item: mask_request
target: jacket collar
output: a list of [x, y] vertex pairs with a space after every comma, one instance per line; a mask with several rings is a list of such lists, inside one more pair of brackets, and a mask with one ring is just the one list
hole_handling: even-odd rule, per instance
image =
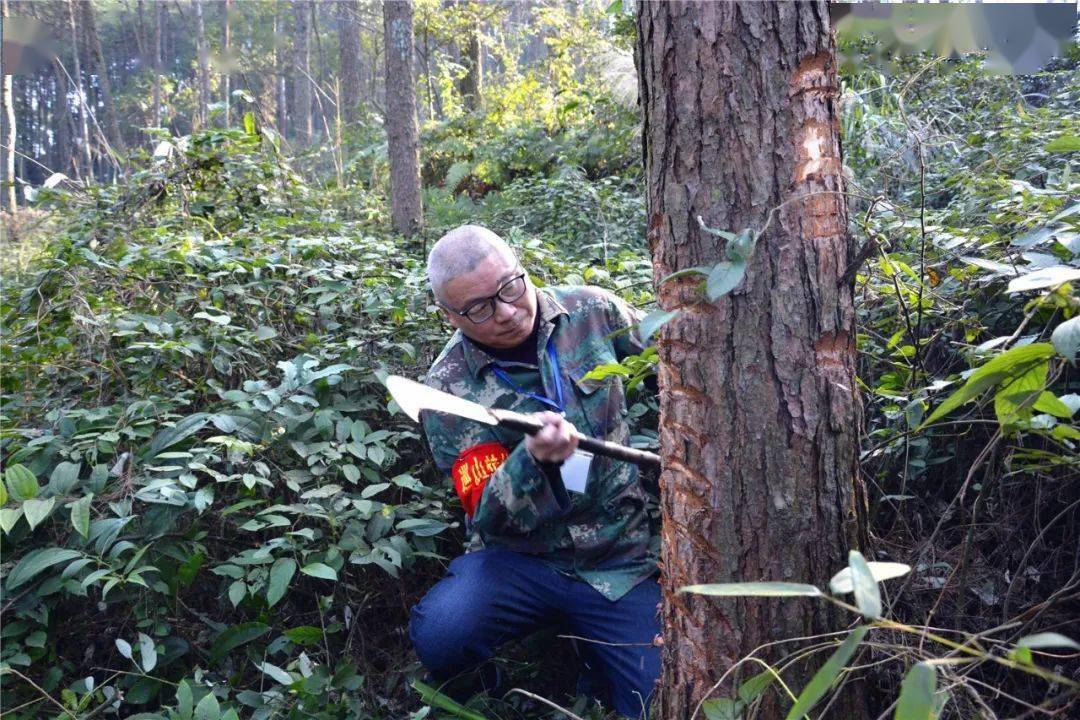
[[[547, 289], [537, 288], [537, 310], [541, 319], [538, 330], [538, 342], [541, 346], [545, 345], [554, 329], [557, 318], [561, 315], [568, 315], [568, 311]], [[456, 336], [462, 347], [468, 368], [473, 377], [477, 378], [484, 369], [496, 361], [493, 357], [479, 347], [458, 330]]]

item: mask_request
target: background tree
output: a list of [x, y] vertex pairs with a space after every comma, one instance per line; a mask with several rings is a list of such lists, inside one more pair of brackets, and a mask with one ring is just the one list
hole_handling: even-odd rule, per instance
[[[9, 73], [4, 73], [2, 77], [2, 92], [0, 92], [0, 103], [3, 107], [2, 119], [3, 125], [3, 131], [0, 135], [3, 139], [3, 191], [2, 198], [9, 211], [13, 214], [17, 212], [17, 204], [15, 182], [15, 153], [17, 128], [14, 108], [13, 85], [13, 76]], [[10, 15], [9, 0], [2, 0], [2, 15], [6, 20]]]
[[108, 140], [115, 152], [123, 154], [125, 150], [125, 143], [121, 132], [112, 90], [112, 83], [97, 27], [93, 5], [89, 0], [83, 0], [79, 3], [87, 47], [93, 67], [97, 74], [97, 85], [101, 98], [108, 135]]
[[294, 48], [292, 74], [293, 78], [293, 99], [291, 110], [294, 130], [303, 143], [310, 142], [313, 132], [312, 108], [313, 104], [313, 88], [311, 68], [311, 6], [309, 0], [293, 0], [293, 28]]
[[339, 0], [336, 4], [339, 39], [340, 63], [340, 94], [341, 114], [345, 123], [352, 124], [358, 120], [361, 104], [361, 51], [359, 17], [360, 13], [359, 0]]
[[419, 137], [413, 69], [414, 42], [413, 31], [413, 3], [409, 0], [402, 0], [397, 2], [384, 2], [383, 7], [386, 56], [386, 92], [387, 102], [386, 127], [390, 160], [391, 212], [394, 229], [407, 237], [416, 234], [421, 227], [422, 213], [420, 192]]
[[[725, 602], [677, 591], [694, 583], [770, 580], [825, 584], [857, 544], [856, 482], [859, 411], [854, 391], [855, 334], [851, 284], [843, 281], [849, 245], [841, 170], [834, 47], [826, 3], [656, 3], [642, 4], [638, 21], [641, 105], [643, 109], [648, 231], [660, 306], [683, 312], [663, 330], [659, 344], [660, 420], [665, 645], [659, 705], [662, 718], [687, 718], [731, 664], [764, 643], [839, 629], [828, 611], [754, 599]], [[710, 227], [734, 233], [747, 229], [760, 235], [741, 282], [715, 304], [702, 299], [697, 275], [660, 282], [672, 272], [729, 261], [732, 281], [740, 279], [735, 244], [700, 226], [699, 217]], [[788, 677], [790, 686], [801, 688], [815, 667], [803, 662]], [[836, 717], [856, 718], [857, 699], [845, 710]]]

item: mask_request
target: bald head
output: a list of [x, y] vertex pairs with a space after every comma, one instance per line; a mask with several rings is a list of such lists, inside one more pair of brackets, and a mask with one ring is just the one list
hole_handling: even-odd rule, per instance
[[443, 288], [448, 281], [475, 270], [485, 259], [492, 255], [500, 255], [516, 265], [516, 255], [506, 242], [495, 233], [479, 225], [463, 225], [445, 234], [434, 245], [428, 256], [427, 274], [433, 292], [440, 301], [444, 299]]

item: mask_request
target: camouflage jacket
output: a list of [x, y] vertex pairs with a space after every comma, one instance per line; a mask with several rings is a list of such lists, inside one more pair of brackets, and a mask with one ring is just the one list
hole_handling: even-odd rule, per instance
[[[584, 493], [566, 492], [557, 467], [538, 464], [528, 453], [521, 433], [442, 414], [423, 413], [423, 425], [437, 467], [448, 475], [458, 459], [472, 448], [497, 441], [510, 452], [487, 481], [469, 527], [474, 547], [501, 547], [542, 557], [560, 571], [583, 579], [613, 601], [656, 572], [657, 542], [646, 511], [647, 495], [639, 479], [636, 465], [594, 456]], [[622, 379], [615, 375], [598, 381], [583, 378], [595, 366], [616, 361], [643, 349], [632, 332], [609, 335], [636, 322], [639, 315], [614, 294], [594, 287], [551, 287], [538, 290], [538, 366], [501, 361], [499, 365], [521, 390], [555, 399], [552, 370], [546, 351], [548, 340], [552, 338], [562, 380], [565, 415], [581, 433], [625, 444], [630, 439]], [[529, 413], [551, 409], [511, 387], [491, 369], [496, 360], [457, 331], [436, 360], [425, 379], [428, 385], [487, 406]]]

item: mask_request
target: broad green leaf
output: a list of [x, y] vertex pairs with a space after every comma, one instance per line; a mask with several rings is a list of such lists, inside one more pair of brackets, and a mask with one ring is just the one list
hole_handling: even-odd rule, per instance
[[23, 515], [23, 511], [21, 507], [16, 508], [6, 508], [0, 509], [0, 528], [6, 533], [10, 533], [18, 521]]
[[247, 586], [242, 580], [238, 580], [230, 584], [227, 593], [229, 599], [234, 608], [238, 606], [239, 604], [247, 594]]
[[233, 649], [258, 638], [270, 631], [270, 626], [260, 622], [249, 622], [229, 627], [220, 634], [211, 646], [210, 655], [212, 662], [217, 660]]
[[750, 678], [741, 684], [737, 690], [737, 694], [741, 702], [748, 705], [754, 701], [777, 678], [778, 674], [770, 668]]
[[[910, 566], [900, 563], [870, 561], [866, 563], [873, 579], [878, 582], [904, 576], [911, 571]], [[835, 575], [830, 581], [829, 586], [831, 591], [835, 594], [848, 594], [854, 591], [851, 567], [846, 567]]]
[[1053, 346], [1048, 343], [1034, 343], [1013, 348], [995, 357], [977, 369], [969, 376], [964, 385], [940, 404], [922, 424], [920, 428], [927, 427], [962, 405], [976, 398], [989, 388], [997, 385], [1008, 379], [1021, 376], [1033, 366], [1044, 361], [1055, 353]]
[[6, 505], [7, 501], [9, 497], [6, 485], [2, 482], [0, 482], [0, 506]]
[[420, 695], [422, 703], [441, 710], [464, 720], [488, 720], [487, 717], [469, 709], [440, 692], [435, 688], [416, 679], [410, 684]]
[[268, 586], [266, 596], [268, 606], [273, 607], [285, 594], [297, 568], [297, 562], [291, 558], [278, 558], [270, 569]]
[[1067, 153], [1080, 151], [1080, 137], [1072, 133], [1066, 133], [1053, 140], [1045, 146], [1044, 151], [1058, 153]]
[[221, 720], [221, 712], [219, 702], [213, 692], [210, 692], [199, 701], [194, 710], [194, 720]]
[[206, 312], [199, 311], [193, 314], [192, 317], [194, 318], [207, 320], [217, 325], [224, 326], [229, 325], [232, 319], [230, 315], [226, 313], [219, 315], [212, 315]]
[[796, 701], [786, 716], [786, 720], [801, 720], [817, 703], [828, 691], [839, 674], [856, 650], [869, 628], [865, 626], [860, 626], [850, 633], [840, 646], [814, 675], [799, 695]]
[[277, 666], [267, 662], [261, 664], [256, 666], [264, 673], [279, 683], [286, 685], [291, 685], [294, 681], [288, 672]]
[[1079, 315], [1058, 325], [1052, 333], [1051, 340], [1053, 346], [1057, 352], [1071, 363], [1075, 363], [1078, 350], [1080, 346], [1080, 315]]
[[81, 463], [61, 462], [56, 466], [51, 474], [48, 487], [52, 494], [57, 495], [66, 495], [76, 486], [81, 468]]
[[1060, 399], [1051, 392], [1047, 391], [1043, 391], [1038, 396], [1035, 401], [1031, 406], [1033, 410], [1040, 412], [1048, 413], [1056, 417], [1066, 419], [1071, 417], [1074, 411]]
[[120, 638], [115, 639], [115, 644], [118, 650], [123, 657], [129, 659], [133, 659], [133, 653], [131, 645], [127, 641]]
[[356, 465], [350, 463], [342, 466], [342, 471], [347, 480], [351, 483], [357, 483], [361, 476], [360, 470], [358, 469]]
[[1020, 376], [1004, 381], [994, 396], [994, 407], [996, 416], [1002, 427], [1014, 422], [1018, 418], [1028, 418], [1032, 413], [1035, 399], [1045, 386], [1049, 367], [1048, 361], [1036, 363]]
[[255, 136], [257, 133], [257, 128], [256, 119], [254, 113], [249, 111], [244, 113], [243, 118], [243, 126], [246, 133], [251, 136]]
[[717, 698], [704, 701], [701, 705], [701, 709], [706, 719], [707, 720], [741, 720], [741, 716], [742, 704], [730, 698]]
[[323, 637], [323, 632], [320, 628], [312, 626], [300, 626], [288, 629], [283, 632], [284, 636], [296, 644], [307, 645], [315, 644], [321, 641]]
[[1064, 635], [1053, 632], [1044, 632], [1023, 637], [1016, 642], [1017, 646], [1023, 648], [1038, 649], [1051, 647], [1062, 648], [1067, 648], [1075, 650], [1080, 650], [1080, 643], [1079, 643]]
[[868, 619], [874, 619], [880, 617], [882, 610], [882, 606], [879, 588], [865, 559], [859, 551], [853, 550], [849, 552], [849, 565], [856, 604], [862, 614]]
[[447, 523], [431, 518], [413, 518], [401, 521], [396, 526], [398, 530], [410, 532], [421, 537], [427, 537], [436, 535], [444, 530], [448, 527]]
[[900, 695], [898, 699], [894, 715], [894, 720], [933, 720], [936, 716], [935, 700], [936, 682], [936, 671], [933, 665], [923, 662], [919, 662], [912, 666], [902, 682]]
[[25, 501], [22, 506], [25, 517], [30, 528], [33, 529], [50, 515], [55, 504], [55, 497], [50, 497], [46, 499], [33, 498]]
[[144, 633], [139, 632], [139, 640], [141, 664], [143, 670], [148, 673], [157, 665], [157, 653], [154, 640]]
[[652, 336], [662, 327], [680, 314], [679, 310], [666, 311], [658, 309], [648, 314], [639, 321], [638, 328], [638, 336], [643, 343], [647, 343]]
[[69, 504], [71, 516], [71, 523], [73, 528], [81, 535], [85, 538], [88, 537], [90, 524], [90, 509], [93, 495], [87, 495], [74, 502]]
[[22, 464], [12, 464], [5, 471], [5, 481], [12, 498], [21, 502], [36, 497], [40, 489], [33, 473]]
[[1043, 267], [1015, 278], [1009, 282], [1007, 292], [1012, 293], [1049, 288], [1080, 279], [1080, 268], [1062, 265]]
[[197, 413], [183, 418], [174, 425], [159, 432], [152, 440], [142, 455], [143, 460], [151, 459], [160, 452], [178, 443], [197, 432], [210, 421], [206, 413]]
[[813, 585], [782, 582], [750, 582], [743, 583], [703, 584], [686, 586], [679, 589], [679, 592], [687, 592], [704, 595], [728, 597], [790, 597], [795, 596], [818, 597], [822, 595], [821, 591]]
[[336, 581], [338, 576], [334, 569], [322, 563], [312, 563], [301, 568], [301, 573], [317, 578]]
[[12, 590], [24, 584], [46, 569], [56, 564], [82, 556], [80, 551], [72, 549], [54, 547], [37, 549], [27, 553], [11, 571], [7, 577], [7, 590]]
[[742, 261], [722, 261], [713, 267], [706, 282], [706, 295], [710, 301], [715, 301], [735, 288], [742, 280], [745, 275], [747, 264]]
[[192, 720], [194, 709], [194, 701], [192, 689], [187, 680], [181, 680], [177, 688], [176, 696], [177, 702], [177, 711], [179, 715], [179, 720]]

